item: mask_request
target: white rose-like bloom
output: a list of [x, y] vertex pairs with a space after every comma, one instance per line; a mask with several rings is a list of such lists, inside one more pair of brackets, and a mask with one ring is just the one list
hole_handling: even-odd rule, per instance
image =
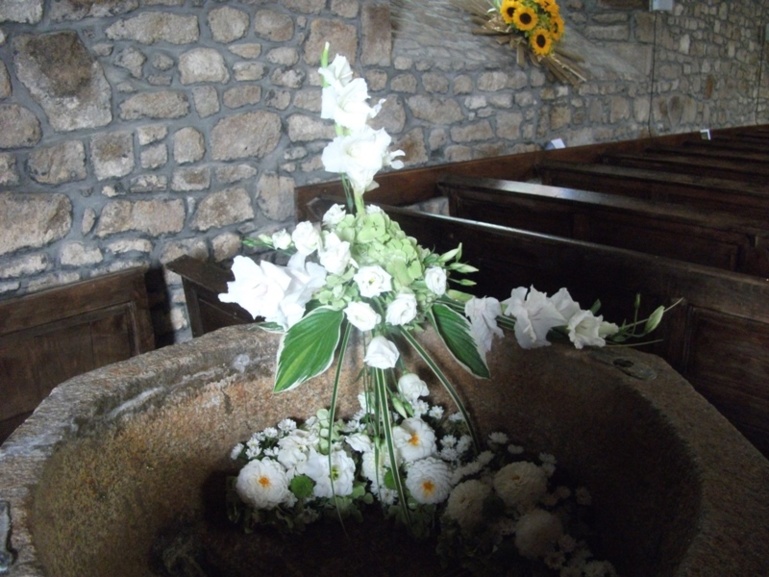
[[287, 473], [281, 464], [272, 459], [263, 459], [248, 462], [240, 471], [235, 484], [236, 491], [245, 502], [257, 509], [266, 509], [273, 508], [291, 499], [292, 495], [288, 488], [289, 480]]
[[425, 381], [419, 378], [418, 374], [412, 373], [406, 373], [400, 377], [397, 384], [397, 388], [399, 392], [408, 402], [413, 403], [421, 397], [429, 395], [429, 389]]
[[254, 318], [261, 317], [270, 318], [276, 315], [283, 300], [292, 282], [292, 277], [285, 268], [263, 261], [258, 264], [250, 258], [238, 255], [234, 258], [232, 268], [235, 280], [227, 283], [228, 292], [219, 294], [220, 302], [237, 303], [250, 313]]
[[394, 159], [404, 154], [402, 151], [388, 152], [391, 139], [384, 129], [374, 130], [368, 126], [364, 127], [350, 134], [335, 137], [323, 150], [321, 158], [324, 167], [327, 171], [346, 175], [356, 195], [361, 195], [377, 186], [373, 180], [376, 173], [384, 167], [402, 168], [403, 163]]
[[382, 336], [375, 336], [367, 346], [364, 362], [369, 366], [374, 368], [385, 369], [393, 368], [399, 357], [399, 353], [397, 347], [390, 341]]
[[514, 331], [517, 341], [522, 348], [527, 349], [550, 345], [546, 338], [549, 331], [553, 328], [566, 325], [567, 321], [550, 300], [545, 293], [538, 291], [532, 287], [528, 290], [524, 287], [519, 287], [511, 291], [511, 297], [501, 303], [505, 306], [504, 313], [515, 318], [515, 327]]
[[449, 465], [440, 459], [433, 457], [429, 457], [410, 463], [404, 483], [414, 499], [420, 504], [436, 504], [445, 501], [451, 490], [450, 480], [451, 472]]
[[501, 306], [498, 300], [492, 297], [479, 298], [473, 297], [465, 303], [465, 315], [469, 318], [471, 333], [480, 353], [484, 355], [490, 350], [494, 336], [503, 337], [503, 332], [498, 326], [495, 318], [501, 314]]
[[373, 330], [381, 321], [381, 317], [368, 303], [362, 302], [350, 302], [344, 310], [345, 315], [349, 322], [359, 330], [364, 332]]
[[547, 475], [540, 467], [533, 463], [525, 461], [511, 463], [502, 468], [494, 475], [493, 484], [495, 491], [507, 506], [516, 508], [519, 512], [524, 512], [532, 508], [547, 492]]
[[446, 293], [447, 278], [447, 274], [444, 268], [434, 266], [427, 269], [425, 273], [425, 282], [429, 290], [438, 296], [442, 296]]
[[271, 235], [272, 244], [274, 248], [279, 250], [283, 250], [287, 249], [291, 246], [292, 240], [291, 235], [284, 229], [283, 229]]
[[392, 290], [392, 277], [380, 265], [367, 265], [360, 268], [353, 277], [353, 279], [358, 287], [361, 296], [371, 298]]
[[477, 479], [471, 479], [458, 484], [452, 491], [447, 502], [446, 515], [457, 522], [463, 531], [471, 531], [482, 523], [483, 517], [484, 502], [490, 497], [492, 490], [490, 486]]
[[412, 417], [407, 419], [403, 420], [401, 424], [393, 428], [392, 434], [394, 443], [399, 455], [404, 462], [413, 462], [427, 457], [437, 452], [436, 439], [435, 432], [426, 422], [419, 418]]
[[395, 300], [388, 305], [385, 318], [386, 322], [391, 325], [404, 325], [414, 320], [417, 314], [417, 303], [415, 295], [411, 293], [401, 293], [396, 296]]
[[339, 204], [334, 204], [325, 212], [322, 218], [322, 221], [325, 226], [333, 228], [341, 222], [347, 214], [345, 209], [343, 205]]
[[313, 490], [313, 496], [321, 498], [330, 498], [334, 496], [344, 496], [352, 494], [355, 469], [355, 463], [344, 450], [333, 451], [330, 456], [321, 454], [313, 449], [309, 454], [307, 460], [299, 465], [297, 471], [310, 477], [315, 483]]
[[544, 556], [557, 542], [563, 534], [563, 528], [560, 519], [555, 515], [542, 509], [533, 509], [520, 517], [516, 526], [515, 545], [521, 555], [532, 559]]
[[351, 256], [350, 243], [339, 238], [337, 234], [333, 232], [329, 232], [324, 235], [323, 244], [318, 250], [318, 258], [320, 263], [326, 270], [330, 274], [334, 274], [338, 275], [344, 272], [351, 261]]
[[311, 254], [319, 247], [321, 238], [318, 226], [307, 221], [303, 221], [297, 224], [291, 236], [295, 246], [298, 252], [306, 256]]
[[578, 350], [586, 346], [594, 346], [601, 347], [605, 345], [605, 337], [614, 334], [620, 330], [618, 326], [612, 323], [604, 322], [602, 316], [595, 316], [591, 311], [579, 311], [569, 319], [567, 326], [570, 340]]

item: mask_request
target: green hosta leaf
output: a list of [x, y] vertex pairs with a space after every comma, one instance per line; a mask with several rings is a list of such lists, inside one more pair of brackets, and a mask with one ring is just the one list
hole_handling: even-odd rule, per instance
[[333, 361], [334, 355], [339, 343], [342, 324], [345, 312], [327, 307], [320, 307], [315, 309], [290, 328], [282, 337], [279, 349], [274, 391], [279, 392], [288, 390], [326, 371]]
[[473, 374], [482, 378], [489, 378], [489, 371], [484, 359], [479, 352], [470, 331], [469, 321], [461, 314], [444, 304], [435, 302], [431, 310], [431, 320], [439, 335], [453, 356]]

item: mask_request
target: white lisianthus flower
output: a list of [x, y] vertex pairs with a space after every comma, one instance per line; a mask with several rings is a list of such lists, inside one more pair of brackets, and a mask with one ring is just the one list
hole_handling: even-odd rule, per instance
[[519, 461], [508, 464], [496, 473], [493, 480], [494, 489], [506, 506], [516, 508], [519, 512], [524, 512], [532, 508], [547, 492], [547, 475], [540, 467], [533, 463], [525, 461]]
[[387, 307], [385, 319], [388, 324], [393, 325], [403, 325], [407, 324], [416, 318], [417, 312], [417, 303], [415, 295], [411, 293], [401, 293], [396, 296], [394, 301], [390, 303]]
[[425, 458], [437, 452], [435, 431], [424, 421], [419, 418], [413, 417], [403, 420], [401, 424], [393, 428], [393, 439], [399, 455], [405, 462], [413, 462], [417, 460]]
[[501, 306], [498, 300], [492, 297], [479, 298], [473, 297], [465, 303], [465, 315], [469, 318], [471, 333], [480, 353], [484, 355], [490, 350], [494, 336], [503, 337], [503, 332], [498, 326], [495, 318], [501, 314]]
[[273, 317], [278, 313], [280, 305], [292, 281], [292, 277], [285, 268], [263, 261], [258, 264], [250, 258], [238, 255], [234, 258], [232, 269], [235, 278], [234, 282], [227, 282], [228, 292], [219, 294], [220, 302], [236, 303], [249, 312], [254, 318], [261, 317], [269, 318]]
[[447, 274], [445, 268], [433, 266], [428, 268], [425, 273], [425, 282], [429, 290], [438, 296], [442, 296], [446, 293], [447, 279]]
[[295, 246], [298, 252], [306, 256], [311, 254], [319, 247], [321, 239], [318, 226], [307, 221], [303, 221], [297, 224], [291, 236]]
[[570, 340], [577, 349], [581, 349], [585, 346], [594, 346], [601, 347], [605, 345], [605, 337], [616, 333], [619, 329], [616, 324], [604, 322], [602, 316], [595, 316], [591, 311], [579, 311], [570, 318], [567, 325]]
[[515, 327], [514, 332], [519, 345], [525, 349], [535, 348], [550, 345], [546, 335], [553, 328], [566, 325], [567, 321], [545, 294], [533, 288], [519, 287], [511, 291], [511, 297], [503, 302], [504, 307], [504, 314], [515, 318]]
[[399, 357], [399, 353], [397, 347], [390, 341], [382, 336], [375, 336], [368, 345], [364, 361], [367, 365], [374, 368], [385, 369], [393, 368]]
[[323, 244], [318, 250], [318, 258], [321, 265], [326, 269], [329, 274], [342, 274], [351, 261], [351, 257], [350, 242], [341, 240], [335, 232], [329, 232], [324, 235]]
[[325, 226], [333, 228], [339, 224], [343, 220], [347, 213], [343, 205], [339, 204], [334, 204], [325, 212], [322, 218], [322, 221]]
[[397, 388], [399, 392], [409, 403], [413, 403], [421, 397], [429, 395], [429, 389], [425, 381], [419, 378], [418, 374], [412, 373], [406, 373], [400, 377], [397, 384]]
[[324, 498], [330, 498], [334, 496], [344, 496], [352, 494], [355, 469], [355, 462], [344, 450], [337, 450], [328, 455], [323, 455], [312, 449], [309, 454], [307, 460], [298, 467], [297, 472], [307, 475], [315, 482], [313, 493], [315, 497]]
[[282, 250], [288, 249], [291, 245], [292, 241], [291, 235], [285, 230], [287, 229], [283, 229], [271, 235], [272, 244], [275, 249]]
[[364, 332], [373, 330], [381, 321], [381, 317], [368, 303], [362, 302], [350, 302], [344, 310], [344, 312], [349, 322], [359, 330]]
[[450, 478], [451, 472], [449, 465], [436, 457], [428, 457], [409, 464], [405, 484], [414, 499], [420, 504], [436, 504], [445, 501], [451, 490]]
[[248, 462], [240, 471], [235, 484], [236, 491], [245, 502], [257, 509], [266, 509], [273, 508], [291, 499], [292, 495], [288, 487], [289, 479], [285, 469], [280, 463], [272, 459], [263, 459]]
[[542, 509], [534, 509], [521, 516], [516, 526], [515, 545], [521, 555], [528, 558], [536, 558], [543, 557], [556, 544], [563, 534], [563, 527], [559, 518], [555, 515]]
[[457, 522], [463, 531], [471, 531], [482, 523], [484, 517], [483, 513], [485, 501], [491, 496], [492, 490], [490, 486], [477, 479], [471, 479], [458, 484], [452, 491], [447, 502], [446, 515]]
[[353, 277], [358, 287], [361, 296], [369, 298], [377, 296], [385, 292], [392, 290], [392, 277], [380, 265], [368, 265], [360, 268]]
[[323, 150], [321, 159], [324, 167], [327, 171], [346, 175], [356, 195], [361, 195], [375, 187], [374, 177], [383, 167], [390, 166], [394, 168], [401, 168], [403, 163], [394, 159], [399, 156], [404, 155], [402, 151], [388, 152], [391, 143], [391, 139], [384, 129], [375, 130], [365, 125], [364, 127], [348, 135], [337, 136]]

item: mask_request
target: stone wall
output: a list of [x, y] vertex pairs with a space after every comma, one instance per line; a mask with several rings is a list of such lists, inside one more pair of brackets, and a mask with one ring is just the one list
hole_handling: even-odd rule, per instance
[[673, 13], [648, 13], [646, 0], [560, 0], [567, 23], [567, 47], [583, 55], [590, 79], [577, 88], [556, 83], [540, 67], [519, 67], [509, 50], [484, 37], [474, 36], [464, 15], [450, 7], [449, 1], [287, 0], [0, 0], [0, 298], [4, 299], [136, 265], [146, 265], [159, 344], [189, 338], [180, 280], [161, 265], [183, 254], [224, 262], [240, 251], [242, 236], [292, 225], [294, 186], [333, 178], [323, 171], [318, 155], [334, 132], [319, 116], [318, 57], [325, 41], [350, 58], [357, 73], [366, 77], [373, 96], [388, 98], [378, 121], [406, 153], [409, 167], [536, 149], [555, 137], [573, 145], [657, 134], [769, 122], [769, 73], [760, 17], [767, 12], [765, 0], [727, 2], [676, 0]]

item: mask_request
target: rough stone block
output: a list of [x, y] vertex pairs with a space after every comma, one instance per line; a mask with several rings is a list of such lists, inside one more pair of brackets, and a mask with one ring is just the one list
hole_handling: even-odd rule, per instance
[[35, 145], [42, 138], [42, 132], [39, 120], [29, 109], [16, 104], [0, 105], [0, 124], [3, 128], [0, 132], [0, 149], [23, 148]]
[[229, 78], [229, 72], [222, 56], [220, 52], [211, 48], [196, 48], [182, 54], [179, 59], [179, 67], [181, 84], [191, 84], [207, 82], [216, 83], [225, 83]]
[[282, 134], [280, 117], [274, 113], [262, 110], [231, 116], [220, 120], [211, 131], [211, 139], [212, 155], [215, 160], [229, 160], [252, 157], [260, 158], [275, 150]]
[[120, 117], [125, 120], [133, 120], [143, 118], [153, 118], [157, 119], [170, 118], [178, 118], [186, 115], [189, 111], [189, 103], [185, 93], [177, 91], [168, 90], [157, 92], [144, 92], [133, 95], [120, 104]]
[[34, 24], [41, 21], [43, 14], [43, 0], [0, 0], [0, 23], [7, 22], [12, 22]]
[[0, 255], [11, 253], [21, 248], [39, 248], [64, 237], [69, 233], [72, 225], [72, 204], [69, 198], [62, 193], [42, 196], [9, 194], [0, 194]]
[[191, 224], [192, 229], [203, 231], [213, 228], [217, 228], [253, 219], [254, 215], [251, 200], [245, 188], [241, 187], [235, 187], [216, 192], [209, 195], [199, 204]]
[[57, 145], [35, 149], [30, 154], [28, 162], [29, 174], [35, 181], [46, 184], [58, 184], [85, 179], [87, 175], [85, 149], [82, 141], [67, 141]]
[[392, 30], [389, 3], [383, 3], [371, 4], [367, 3], [362, 7], [361, 20], [361, 62], [365, 65], [371, 65], [386, 66], [390, 65], [392, 56]]
[[106, 28], [107, 37], [114, 40], [133, 40], [145, 44], [153, 44], [157, 42], [166, 42], [179, 45], [196, 43], [199, 38], [199, 23], [196, 15], [186, 15], [167, 12], [148, 11], [131, 18], [119, 21]]
[[138, 201], [116, 200], [109, 203], [105, 206], [101, 213], [96, 231], [97, 237], [104, 237], [123, 232], [134, 231], [145, 233], [154, 236], [179, 232], [184, 229], [185, 210], [183, 202], [179, 199], [171, 200], [142, 200]]
[[263, 9], [256, 12], [254, 19], [254, 30], [256, 34], [269, 40], [277, 42], [285, 42], [290, 40], [294, 34], [294, 20], [287, 14], [269, 9]]
[[246, 34], [249, 26], [249, 15], [244, 11], [229, 7], [224, 6], [210, 11], [208, 15], [208, 23], [213, 37], [215, 41], [223, 43], [229, 43], [241, 38]]
[[109, 178], [125, 176], [134, 169], [133, 136], [131, 132], [113, 132], [96, 135], [91, 139], [91, 154], [94, 172], [98, 180], [103, 180]]

